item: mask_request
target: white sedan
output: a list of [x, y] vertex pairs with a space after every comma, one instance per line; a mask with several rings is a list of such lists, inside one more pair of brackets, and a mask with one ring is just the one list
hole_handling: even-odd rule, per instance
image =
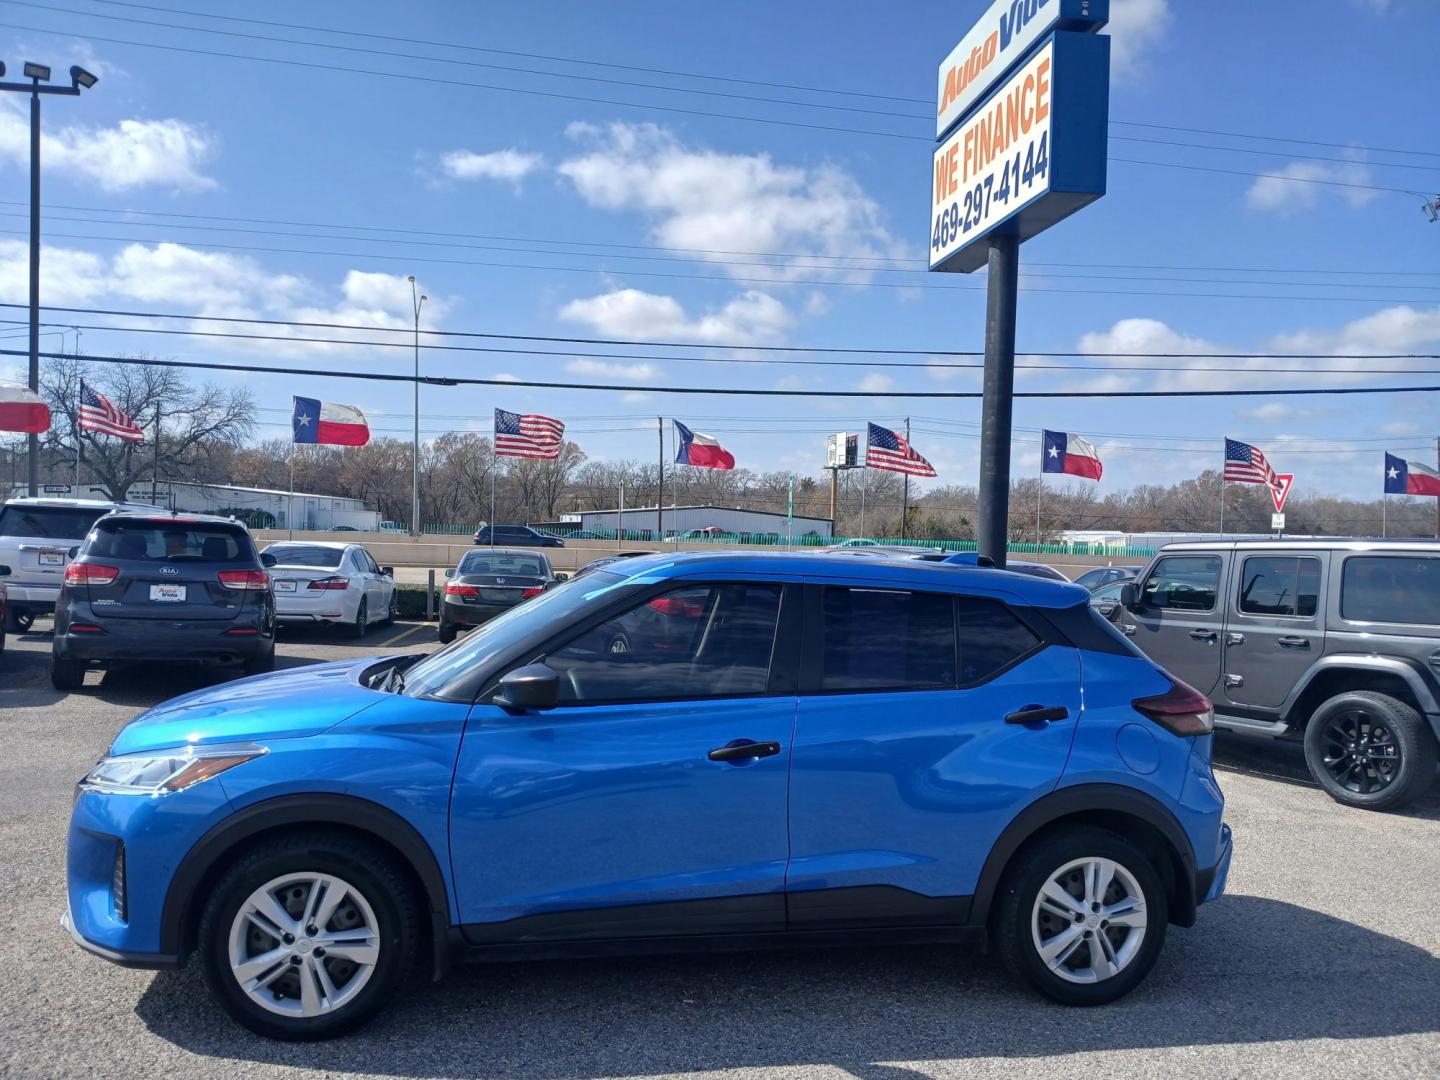
[[261, 555], [271, 577], [278, 621], [293, 623], [327, 623], [345, 626], [356, 637], [361, 637], [372, 623], [390, 624], [395, 619], [397, 600], [392, 568], [378, 566], [363, 545], [292, 540], [269, 545]]

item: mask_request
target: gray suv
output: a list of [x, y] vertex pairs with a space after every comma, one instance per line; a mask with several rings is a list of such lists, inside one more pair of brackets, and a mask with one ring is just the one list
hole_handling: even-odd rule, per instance
[[1163, 547], [1135, 582], [1125, 584], [1112, 620], [1154, 660], [1214, 700], [1216, 726], [1263, 736], [1301, 738], [1310, 773], [1333, 798], [1346, 805], [1377, 810], [1396, 808], [1426, 791], [1434, 777], [1440, 733], [1440, 541], [1329, 540], [1258, 540], [1178, 543]]

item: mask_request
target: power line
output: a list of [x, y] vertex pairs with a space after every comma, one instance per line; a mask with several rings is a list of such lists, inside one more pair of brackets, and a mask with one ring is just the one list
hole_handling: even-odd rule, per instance
[[[329, 370], [90, 355], [41, 351], [39, 357], [125, 365], [274, 374], [294, 374], [318, 377], [450, 386], [473, 385], [561, 390], [632, 392], [638, 388], [632, 384], [580, 383], [539, 380], [420, 376], [364, 372], [337, 372]], [[1225, 397], [1355, 395], [1440, 392], [1440, 385], [1418, 386], [1296, 388], [1090, 391], [1080, 390], [1042, 391], [1016, 391], [1014, 397], [1030, 399], [1137, 399], [1187, 397]], [[874, 391], [693, 387], [644, 385], [642, 389], [647, 393], [752, 397], [900, 399], [981, 399], [982, 391]], [[29, 351], [0, 349], [0, 355], [29, 356]]]

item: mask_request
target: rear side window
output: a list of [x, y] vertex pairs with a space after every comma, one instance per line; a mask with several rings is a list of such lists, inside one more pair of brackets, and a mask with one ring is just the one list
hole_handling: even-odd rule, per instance
[[821, 690], [832, 692], [924, 689], [956, 686], [955, 622], [952, 596], [901, 590], [826, 587], [823, 599]]
[[343, 550], [310, 545], [287, 545], [271, 545], [265, 553], [275, 556], [279, 565], [292, 566], [300, 566], [332, 569], [338, 567], [343, 554]]
[[1238, 602], [1239, 610], [1244, 614], [1298, 617], [1313, 617], [1317, 612], [1321, 570], [1320, 560], [1312, 557], [1267, 557], [1247, 557], [1243, 564]]
[[1347, 620], [1404, 624], [1440, 625], [1440, 557], [1378, 555], [1374, 556], [1353, 556], [1346, 560], [1342, 574], [1341, 616]]
[[9, 505], [0, 510], [0, 536], [28, 539], [50, 539], [80, 541], [86, 536], [96, 521], [105, 511], [100, 509], [15, 505]]
[[227, 563], [255, 562], [255, 553], [248, 534], [231, 526], [196, 522], [172, 521], [119, 521], [99, 522], [84, 553], [89, 556], [131, 560], [160, 561], [197, 561]]
[[1160, 558], [1143, 586], [1142, 601], [1152, 608], [1199, 612], [1211, 611], [1215, 608], [1221, 570], [1221, 559], [1215, 556], [1175, 555]]
[[972, 685], [983, 681], [1015, 662], [1038, 646], [1041, 641], [1008, 608], [998, 602], [968, 597], [956, 597], [955, 602], [959, 663], [959, 681], [961, 685]]

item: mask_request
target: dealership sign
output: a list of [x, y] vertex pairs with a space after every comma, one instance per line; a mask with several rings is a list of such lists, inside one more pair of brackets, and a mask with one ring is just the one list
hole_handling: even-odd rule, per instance
[[996, 0], [939, 67], [936, 139], [943, 137], [988, 90], [1026, 57], [1027, 53], [1052, 30], [1095, 32], [1107, 22], [1109, 0]]
[[1109, 37], [1058, 31], [971, 112], [934, 151], [929, 269], [968, 272], [986, 264], [985, 238], [1002, 230], [1027, 240], [1100, 196], [1105, 192], [1108, 103]]

